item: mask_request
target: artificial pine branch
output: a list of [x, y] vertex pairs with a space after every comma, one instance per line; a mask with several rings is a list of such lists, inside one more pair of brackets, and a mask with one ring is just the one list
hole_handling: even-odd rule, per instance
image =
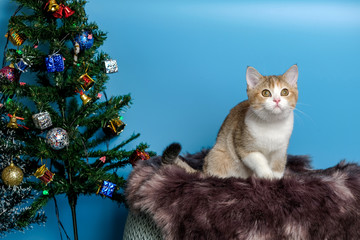
[[[124, 115], [132, 103], [130, 94], [119, 96], [113, 96], [108, 99], [106, 95], [106, 84], [109, 80], [109, 76], [105, 72], [104, 61], [109, 60], [109, 55], [99, 50], [107, 38], [106, 33], [100, 30], [95, 22], [89, 22], [85, 10], [86, 0], [76, 0], [60, 1], [76, 13], [66, 18], [55, 18], [53, 14], [47, 10], [47, 1], [31, 0], [17, 0], [16, 2], [23, 6], [21, 14], [12, 16], [9, 20], [9, 30], [26, 37], [25, 43], [20, 46], [7, 49], [5, 54], [7, 63], [17, 63], [21, 60], [27, 59], [32, 63], [27, 71], [35, 74], [34, 84], [19, 84], [20, 78], [9, 82], [4, 76], [0, 82], [3, 101], [10, 95], [12, 100], [6, 103], [2, 112], [4, 116], [15, 113], [23, 118], [19, 123], [23, 124], [26, 128], [18, 128], [15, 132], [15, 138], [22, 142], [21, 160], [27, 162], [26, 173], [26, 178], [23, 185], [40, 192], [47, 190], [49, 195], [39, 195], [26, 210], [22, 212], [18, 221], [18, 226], [24, 227], [40, 219], [39, 210], [58, 194], [66, 194], [73, 214], [74, 238], [78, 239], [77, 232], [76, 204], [79, 196], [97, 194], [103, 181], [110, 181], [117, 185], [117, 190], [113, 194], [112, 200], [124, 205], [124, 197], [121, 191], [125, 186], [126, 180], [117, 174], [117, 170], [129, 163], [129, 158], [135, 149], [123, 149], [126, 145], [138, 138], [140, 134], [135, 134], [123, 140], [119, 129], [110, 124], [120, 120], [120, 116]], [[56, 150], [49, 145], [47, 137], [48, 130], [54, 127], [63, 128], [67, 133], [70, 143], [62, 149]], [[88, 38], [94, 40], [91, 47], [78, 52], [70, 43], [75, 41], [75, 36], [83, 32], [87, 30]], [[51, 116], [52, 127], [47, 129], [38, 129], [33, 121], [33, 115], [45, 111]], [[65, 59], [63, 69], [50, 72], [44, 58], [52, 58], [54, 54], [60, 54]], [[90, 89], [86, 89], [86, 97], [82, 103], [79, 99], [79, 94], [83, 83], [81, 77], [86, 73], [96, 82]], [[52, 179], [29, 177], [44, 163], [48, 171], [55, 174]], [[119, 137], [120, 143], [113, 147], [105, 149], [101, 148], [102, 144], [115, 137]], [[100, 130], [111, 125], [114, 135], [107, 135]], [[138, 148], [143, 151], [149, 146], [139, 143]], [[20, 74], [21, 80], [26, 81], [27, 72]], [[100, 92], [105, 95], [105, 99], [99, 97]], [[105, 162], [99, 160], [106, 156]]]
[[[36, 223], [40, 224], [44, 222], [46, 219], [43, 212], [35, 210], [33, 214], [28, 215], [23, 221], [19, 222], [23, 215], [30, 211], [30, 208], [24, 206], [29, 200], [34, 198], [36, 194], [36, 191], [31, 191], [34, 189], [28, 183], [23, 183], [18, 186], [7, 186], [0, 182], [0, 194], [1, 198], [0, 205], [0, 237], [6, 236], [6, 233], [16, 230], [25, 230], [27, 225]], [[15, 164], [22, 168], [25, 177], [27, 177], [31, 174], [26, 170], [32, 167], [32, 163], [26, 160], [20, 161], [16, 156], [17, 154], [21, 154], [23, 151], [21, 142], [15, 140], [15, 135], [16, 131], [10, 129], [6, 129], [6, 123], [4, 118], [1, 118], [0, 125], [0, 168], [1, 170], [8, 166], [13, 159]]]
[[30, 223], [29, 219], [37, 218], [39, 214], [38, 215], [39, 210], [45, 206], [49, 200], [51, 198], [48, 196], [44, 196], [44, 195], [39, 197], [32, 203], [31, 207], [28, 208], [20, 214], [19, 218], [18, 216], [17, 224], [19, 228], [23, 228], [27, 227]]

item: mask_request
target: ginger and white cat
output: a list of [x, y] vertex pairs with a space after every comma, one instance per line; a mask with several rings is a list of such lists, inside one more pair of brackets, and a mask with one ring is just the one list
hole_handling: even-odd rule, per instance
[[[221, 178], [234, 177], [247, 178], [251, 176], [270, 179], [282, 177], [285, 169], [289, 140], [293, 129], [294, 115], [293, 111], [296, 105], [298, 97], [297, 83], [298, 75], [298, 69], [297, 65], [293, 65], [282, 75], [262, 76], [254, 67], [248, 67], [246, 74], [248, 100], [243, 101], [234, 107], [226, 118], [221, 127], [217, 137], [216, 143], [205, 158], [204, 162], [203, 171], [206, 175], [216, 176]], [[184, 168], [189, 172], [195, 172], [195, 170], [189, 166], [183, 161], [176, 156], [182, 147], [171, 145], [164, 151], [163, 158], [163, 162], [166, 163], [174, 162]]]

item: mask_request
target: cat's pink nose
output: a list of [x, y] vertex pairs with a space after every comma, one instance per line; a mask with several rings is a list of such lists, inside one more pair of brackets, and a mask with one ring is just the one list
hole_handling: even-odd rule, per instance
[[280, 100], [281, 102], [280, 98], [277, 99], [275, 98], [272, 100], [277, 103], [275, 104], [279, 104]]

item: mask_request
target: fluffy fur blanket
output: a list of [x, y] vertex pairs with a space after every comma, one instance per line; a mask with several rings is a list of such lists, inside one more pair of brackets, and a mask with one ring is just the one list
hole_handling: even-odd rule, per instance
[[[176, 165], [167, 165], [161, 166], [159, 157], [155, 157], [147, 161], [143, 161], [134, 168], [128, 180], [128, 186], [126, 190], [126, 196], [131, 212], [137, 212], [141, 211], [150, 215], [162, 232], [165, 239], [197, 239], [217, 240], [222, 239], [251, 239], [255, 240], [264, 239], [360, 239], [360, 169], [359, 165], [342, 162], [334, 167], [323, 170], [311, 170], [309, 158], [305, 156], [289, 156], [286, 172], [284, 178], [280, 180], [269, 180], [250, 178], [245, 180], [236, 178], [222, 179], [214, 177], [204, 177], [201, 173], [193, 174], [187, 173]], [[189, 155], [185, 158], [196, 168], [200, 168], [206, 152], [202, 152], [194, 155]]]

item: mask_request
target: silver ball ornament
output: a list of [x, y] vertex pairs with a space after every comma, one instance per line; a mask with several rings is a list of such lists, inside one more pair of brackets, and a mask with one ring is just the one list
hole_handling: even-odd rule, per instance
[[69, 140], [68, 136], [67, 131], [61, 128], [53, 128], [47, 133], [46, 138], [47, 143], [55, 150], [60, 150], [64, 148], [69, 145]]

